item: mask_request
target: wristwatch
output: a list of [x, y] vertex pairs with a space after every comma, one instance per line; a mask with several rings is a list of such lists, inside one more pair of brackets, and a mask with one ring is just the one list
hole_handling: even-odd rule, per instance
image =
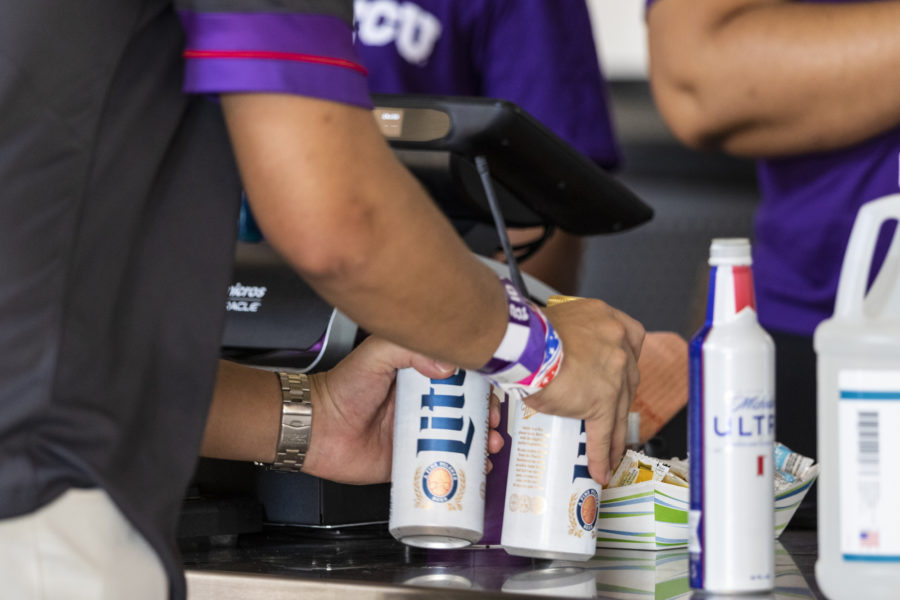
[[282, 393], [282, 415], [280, 432], [276, 452], [276, 460], [267, 467], [271, 470], [290, 472], [300, 472], [309, 446], [312, 415], [311, 395], [308, 376], [301, 373], [278, 372]]

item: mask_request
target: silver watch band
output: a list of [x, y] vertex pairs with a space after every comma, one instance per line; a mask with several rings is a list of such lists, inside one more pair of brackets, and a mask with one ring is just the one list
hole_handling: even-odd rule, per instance
[[311, 395], [308, 376], [306, 374], [278, 372], [282, 393], [282, 414], [281, 425], [278, 443], [276, 449], [276, 459], [268, 468], [272, 470], [291, 472], [300, 472], [309, 446], [312, 415]]

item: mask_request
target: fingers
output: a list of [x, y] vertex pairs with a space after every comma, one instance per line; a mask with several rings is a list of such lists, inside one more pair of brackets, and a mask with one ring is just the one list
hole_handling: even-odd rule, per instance
[[609, 451], [609, 465], [616, 465], [625, 451], [625, 441], [627, 430], [627, 417], [633, 395], [634, 388], [629, 384], [623, 388], [618, 399], [616, 409]]
[[[505, 443], [502, 434], [496, 429], [500, 426], [501, 417], [500, 400], [496, 390], [492, 387], [490, 396], [489, 417], [489, 427], [487, 444], [488, 454], [497, 454], [503, 447]], [[489, 469], [493, 467], [489, 459]]]
[[638, 356], [634, 355], [629, 362], [626, 372], [626, 381], [620, 391], [616, 406], [614, 426], [609, 453], [610, 465], [616, 465], [625, 451], [625, 441], [627, 430], [627, 418], [640, 381], [640, 372], [638, 366]]
[[488, 434], [488, 450], [489, 454], [496, 454], [500, 452], [504, 446], [505, 442], [501, 434], [495, 429], [491, 429]]
[[609, 420], [599, 419], [585, 421], [585, 428], [587, 440], [586, 449], [589, 471], [593, 479], [605, 487], [608, 483], [611, 477], [610, 447], [613, 433], [613, 429]]
[[542, 412], [586, 419], [588, 466], [592, 477], [603, 485], [607, 484], [611, 474], [611, 469], [624, 453], [628, 411], [640, 380], [638, 362], [643, 345], [645, 333], [643, 326], [630, 316], [598, 300], [584, 300], [564, 303], [548, 309], [548, 314], [563, 343], [564, 358], [557, 378], [545, 389], [527, 399], [528, 406]]
[[412, 367], [427, 377], [439, 379], [448, 377], [455, 372], [456, 366], [446, 364], [414, 352], [375, 336], [369, 336], [341, 362], [349, 362], [355, 368], [373, 371], [382, 371], [391, 373], [397, 369]]
[[457, 367], [442, 363], [417, 354], [412, 354], [412, 366], [423, 375], [432, 379], [444, 379], [456, 373]]
[[505, 442], [501, 434], [495, 429], [490, 429], [488, 433], [487, 445], [488, 455], [489, 455], [486, 459], [486, 473], [490, 473], [493, 468], [493, 464], [489, 456], [500, 452], [505, 444]]
[[495, 388], [492, 387], [490, 396], [489, 415], [489, 427], [492, 429], [499, 427], [501, 416], [500, 399]]

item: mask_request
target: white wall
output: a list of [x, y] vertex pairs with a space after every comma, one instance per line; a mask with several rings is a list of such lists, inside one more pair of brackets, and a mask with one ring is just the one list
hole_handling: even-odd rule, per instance
[[601, 63], [608, 79], [645, 79], [647, 75], [646, 29], [644, 19], [645, 0], [587, 0], [600, 56]]

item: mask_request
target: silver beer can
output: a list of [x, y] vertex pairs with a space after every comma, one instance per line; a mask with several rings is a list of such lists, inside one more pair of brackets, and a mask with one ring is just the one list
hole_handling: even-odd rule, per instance
[[411, 368], [399, 370], [397, 378], [389, 531], [396, 539], [410, 546], [443, 549], [464, 547], [479, 541], [483, 534], [488, 423], [491, 387], [488, 381], [478, 373], [460, 370], [446, 379], [430, 379]]
[[587, 560], [595, 554], [601, 486], [589, 476], [586, 452], [586, 435], [583, 421], [544, 414], [528, 409], [521, 400], [515, 400], [509, 411], [515, 415], [501, 540], [501, 544], [509, 554], [538, 558], [568, 560]]

